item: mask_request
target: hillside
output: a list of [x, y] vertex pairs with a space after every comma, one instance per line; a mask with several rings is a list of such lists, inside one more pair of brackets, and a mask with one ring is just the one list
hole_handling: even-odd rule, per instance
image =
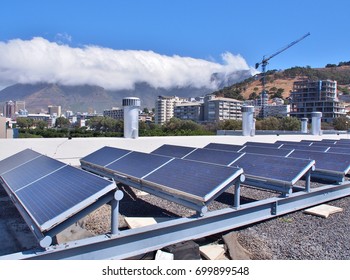
[[[281, 71], [273, 70], [266, 72], [266, 89], [271, 96], [280, 92], [283, 98], [287, 98], [292, 90], [294, 81], [305, 79], [315, 80], [320, 79], [329, 79], [338, 81], [338, 91], [350, 94], [350, 66], [347, 65], [343, 66], [336, 66], [323, 68], [295, 67]], [[239, 99], [250, 99], [255, 96], [256, 97], [262, 92], [261, 75], [259, 75], [247, 79], [241, 82], [225, 88], [216, 92], [217, 95]]]
[[155, 88], [143, 83], [137, 84], [133, 90], [128, 90], [110, 91], [98, 86], [91, 86], [87, 85], [79, 86], [67, 86], [56, 84], [39, 83], [34, 85], [28, 84], [17, 84], [8, 87], [0, 91], [0, 109], [6, 101], [13, 100], [24, 100], [26, 103], [26, 109], [31, 113], [46, 112], [49, 105], [61, 105], [63, 112], [70, 110], [74, 112], [91, 112], [96, 111], [100, 113], [105, 109], [109, 109], [113, 107], [120, 107], [124, 97], [131, 96], [140, 97], [142, 108], [153, 108], [158, 95], [174, 95], [186, 97], [201, 96], [211, 92], [211, 90], [204, 88], [199, 89], [195, 88], [177, 88], [169, 89]]

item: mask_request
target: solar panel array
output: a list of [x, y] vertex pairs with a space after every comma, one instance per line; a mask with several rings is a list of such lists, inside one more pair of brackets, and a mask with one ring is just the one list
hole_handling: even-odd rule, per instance
[[[274, 190], [277, 189], [283, 192], [289, 192], [291, 187], [313, 166], [314, 162], [313, 160], [306, 159], [292, 159], [278, 156], [274, 156], [263, 154], [243, 153], [241, 152], [229, 151], [230, 145], [224, 144], [208, 144], [204, 149], [193, 148], [187, 155], [181, 158], [230, 166], [235, 166], [243, 169], [246, 177], [252, 185], [254, 184], [253, 179], [271, 183], [269, 185], [275, 184]], [[152, 152], [153, 153], [158, 153], [162, 152], [163, 155], [173, 154], [177, 148], [180, 152], [184, 147], [172, 145], [164, 145]], [[284, 155], [290, 153], [292, 150], [288, 150]], [[283, 152], [283, 150], [274, 149], [274, 151], [279, 151]], [[236, 145], [234, 145], [232, 150], [236, 150]], [[256, 147], [264, 151], [263, 147]], [[219, 150], [213, 149], [214, 147], [221, 149]], [[271, 151], [267, 154], [273, 154]], [[282, 184], [284, 188], [280, 188]], [[211, 149], [206, 148], [211, 146]], [[255, 147], [248, 147], [251, 148], [257, 148]], [[275, 185], [278, 184], [278, 188]]]
[[29, 149], [27, 149], [0, 161], [0, 182], [8, 193], [17, 200], [21, 207], [31, 219], [36, 227], [42, 232], [48, 231], [54, 227], [93, 203], [97, 199], [116, 187], [109, 181], [95, 175], [62, 163], [58, 161], [40, 154]]
[[[233, 183], [243, 173], [242, 169], [235, 167], [221, 166], [212, 164], [171, 157], [176, 154], [180, 157], [186, 154], [190, 155], [196, 148], [189, 148], [179, 147], [179, 149], [174, 149], [169, 145], [157, 150], [152, 154], [138, 152], [134, 151], [124, 152], [117, 148], [108, 148], [113, 150], [113, 153], [119, 156], [120, 152], [125, 154], [121, 157], [109, 158], [110, 163], [107, 163], [100, 158], [105, 156], [106, 147], [98, 150], [84, 158], [81, 159], [81, 167], [103, 174], [112, 178], [122, 176], [131, 182], [138, 182], [141, 186], [146, 186], [157, 195], [159, 191], [167, 195], [181, 197], [181, 199], [201, 205], [211, 201], [213, 199]], [[166, 152], [172, 156], [160, 155]], [[100, 165], [103, 161], [103, 166]]]
[[[341, 180], [349, 172], [350, 168], [349, 153], [350, 155], [350, 141], [347, 139], [335, 140], [325, 139], [321, 141], [314, 141], [304, 140], [300, 142], [286, 141], [277, 141], [274, 143], [252, 142], [247, 142], [239, 149], [238, 145], [232, 145], [232, 150], [239, 150], [240, 152], [244, 152], [263, 155], [261, 154], [280, 156], [291, 158], [295, 158], [316, 160], [315, 171], [311, 174], [315, 177], [323, 178], [322, 174], [328, 174], [324, 178], [336, 181]], [[214, 147], [218, 149], [230, 150], [231, 145], [227, 144], [211, 143], [205, 147]], [[330, 174], [334, 174], [333, 178]], [[282, 149], [285, 152], [281, 152]]]

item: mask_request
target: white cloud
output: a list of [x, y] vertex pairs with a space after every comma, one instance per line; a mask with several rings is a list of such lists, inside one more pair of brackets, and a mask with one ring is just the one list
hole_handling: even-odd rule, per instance
[[[40, 37], [36, 37], [31, 40], [25, 40], [17, 39], [6, 42], [0, 42], [0, 85], [7, 85], [15, 83], [34, 83], [39, 82], [60, 83], [66, 85], [81, 85], [85, 84], [102, 86], [107, 89], [132, 89], [137, 82], [146, 82], [152, 86], [165, 88], [190, 86], [215, 88], [216, 84], [211, 79], [213, 73], [220, 73], [226, 76], [233, 75], [243, 70], [253, 71], [247, 64], [243, 57], [226, 52], [222, 56], [222, 63], [188, 57], [162, 55], [151, 51], [133, 50], [117, 50], [95, 46], [87, 46], [80, 48], [75, 48], [46, 40]], [[67, 40], [67, 34], [62, 36]]]

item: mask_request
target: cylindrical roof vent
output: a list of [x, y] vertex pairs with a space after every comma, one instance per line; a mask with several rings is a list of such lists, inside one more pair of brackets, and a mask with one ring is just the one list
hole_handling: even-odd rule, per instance
[[322, 112], [312, 112], [312, 135], [321, 135], [322, 133], [321, 128], [321, 124]]
[[245, 136], [253, 136], [255, 133], [254, 111], [254, 106], [244, 106], [241, 108], [242, 114], [242, 135]]
[[308, 123], [308, 119], [306, 118], [302, 118], [301, 121], [301, 133], [307, 133], [308, 131], [308, 126], [307, 128]]
[[136, 97], [127, 97], [122, 100], [124, 115], [124, 138], [138, 138], [139, 130], [139, 111], [141, 104], [140, 99]]

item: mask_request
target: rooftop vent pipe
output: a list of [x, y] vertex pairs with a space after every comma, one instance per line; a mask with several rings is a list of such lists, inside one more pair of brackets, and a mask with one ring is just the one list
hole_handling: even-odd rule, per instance
[[140, 99], [136, 97], [125, 97], [122, 102], [124, 113], [124, 138], [134, 138], [134, 139], [138, 138], [139, 130], [139, 111], [141, 103], [140, 104]]
[[321, 123], [322, 113], [320, 112], [312, 112], [312, 135], [322, 135], [321, 127]]
[[301, 121], [301, 133], [306, 133], [304, 134], [308, 133], [308, 126], [307, 128], [308, 123], [308, 119], [306, 118], [302, 118]]
[[243, 136], [253, 136], [255, 133], [254, 111], [254, 106], [244, 106], [241, 108], [242, 114], [242, 132]]

